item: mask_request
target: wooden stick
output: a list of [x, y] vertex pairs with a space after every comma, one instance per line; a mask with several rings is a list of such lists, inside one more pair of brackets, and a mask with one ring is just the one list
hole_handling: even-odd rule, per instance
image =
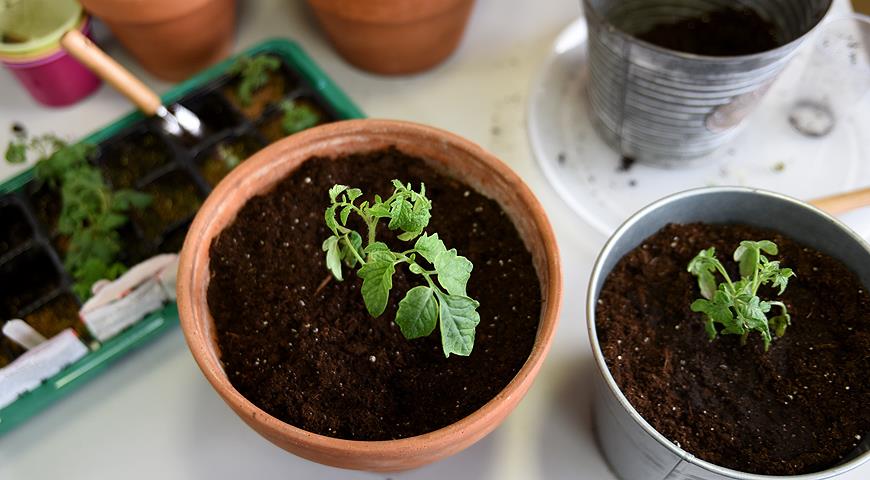
[[333, 277], [334, 276], [330, 274], [323, 280], [315, 291], [314, 294], [315, 297], [330, 283]]
[[834, 215], [848, 212], [866, 206], [870, 206], [870, 187], [853, 191], [812, 200], [809, 203], [829, 213]]

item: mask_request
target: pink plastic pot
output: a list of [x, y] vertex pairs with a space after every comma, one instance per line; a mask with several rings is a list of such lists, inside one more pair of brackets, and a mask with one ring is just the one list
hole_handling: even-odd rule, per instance
[[[22, 61], [4, 58], [0, 61], [19, 81], [28, 91], [35, 100], [47, 106], [57, 107], [71, 105], [93, 93], [101, 84], [100, 79], [84, 66], [77, 61], [58, 45], [57, 49], [52, 49], [34, 58]], [[82, 30], [86, 35], [90, 33], [90, 21], [84, 23]]]

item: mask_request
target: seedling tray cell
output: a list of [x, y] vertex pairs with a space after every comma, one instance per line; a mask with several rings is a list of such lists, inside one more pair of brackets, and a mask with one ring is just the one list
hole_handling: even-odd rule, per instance
[[[362, 113], [294, 42], [271, 39], [248, 50], [243, 55], [271, 54], [281, 61], [280, 69], [269, 76], [276, 80], [248, 106], [243, 106], [234, 92], [239, 79], [228, 72], [235, 59], [229, 59], [176, 86], [163, 96], [164, 103], [178, 102], [198, 114], [206, 126], [204, 138], [179, 140], [164, 133], [156, 122], [134, 111], [81, 140], [97, 146], [92, 162], [100, 169], [107, 184], [114, 189], [133, 189], [153, 194], [154, 200], [146, 210], [130, 214], [131, 220], [119, 233], [125, 248], [120, 260], [130, 266], [158, 253], [179, 251], [194, 214], [217, 182], [246, 157], [281, 137], [282, 100], [302, 102], [320, 115], [317, 124], [344, 119], [363, 118]], [[92, 339], [76, 316], [83, 301], [72, 292], [72, 279], [62, 266], [69, 240], [56, 231], [61, 204], [59, 193], [33, 180], [33, 170], [27, 170], [0, 185], [0, 323], [13, 318], [22, 318], [47, 338], [66, 328], [73, 327], [91, 348], [90, 353], [0, 411], [0, 434], [5, 433], [87, 381], [119, 359], [178, 323], [176, 304], [168, 304], [102, 344]], [[25, 351], [5, 338], [0, 338], [0, 369]]]

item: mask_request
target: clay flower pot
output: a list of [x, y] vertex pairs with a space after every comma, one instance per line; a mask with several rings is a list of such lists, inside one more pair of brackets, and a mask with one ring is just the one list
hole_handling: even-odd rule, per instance
[[[559, 256], [553, 232], [541, 206], [521, 179], [499, 160], [473, 143], [441, 130], [405, 122], [381, 120], [352, 120], [317, 127], [286, 138], [262, 150], [233, 170], [213, 191], [194, 219], [181, 254], [177, 291], [181, 325], [191, 352], [207, 379], [228, 405], [251, 427], [274, 444], [290, 452], [319, 463], [345, 468], [375, 471], [393, 471], [415, 468], [459, 452], [482, 438], [498, 426], [515, 407], [530, 387], [550, 347], [559, 314], [562, 290]], [[266, 192], [311, 157], [330, 157], [383, 149], [393, 145], [407, 154], [427, 159], [449, 175], [459, 178], [479, 192], [496, 200], [510, 217], [531, 254], [542, 290], [542, 311], [533, 348], [524, 365], [509, 384], [483, 407], [454, 424], [426, 434], [397, 440], [381, 441], [344, 440], [311, 433], [276, 419], [250, 402], [233, 387], [223, 369], [216, 341], [214, 321], [208, 307], [206, 294], [210, 277], [209, 251], [212, 240], [228, 225], [251, 197]]]
[[601, 251], [594, 266], [587, 294], [587, 327], [597, 369], [593, 399], [593, 419], [598, 443], [605, 458], [616, 475], [623, 480], [656, 480], [668, 478], [711, 480], [763, 480], [786, 479], [817, 480], [837, 478], [870, 460], [870, 435], [863, 435], [856, 449], [838, 464], [824, 470], [800, 475], [761, 475], [742, 472], [706, 461], [681, 448], [656, 430], [635, 408], [620, 388], [607, 364], [598, 334], [596, 315], [605, 281], [620, 259], [670, 222], [681, 224], [699, 222], [718, 224], [742, 224], [775, 230], [796, 241], [815, 249], [848, 265], [864, 283], [866, 287], [870, 287], [870, 245], [838, 220], [806, 203], [777, 193], [742, 187], [705, 187], [686, 191], [663, 198], [640, 210], [619, 227]]
[[236, 0], [80, 0], [86, 10], [105, 21], [115, 35], [145, 69], [156, 76], [171, 81], [182, 80], [227, 56], [231, 49], [236, 15]]
[[426, 70], [445, 60], [458, 47], [475, 0], [370, 0], [363, 2], [356, 0], [308, 0], [327, 36], [340, 55], [357, 67], [379, 74], [394, 75], [414, 73]]

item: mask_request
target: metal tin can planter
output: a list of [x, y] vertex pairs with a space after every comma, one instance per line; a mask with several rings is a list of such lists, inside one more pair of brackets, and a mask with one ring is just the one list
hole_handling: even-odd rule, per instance
[[[690, 0], [631, 2], [612, 0], [582, 0], [589, 30], [590, 80], [588, 86], [593, 124], [605, 141], [622, 154], [647, 164], [666, 167], [683, 166], [723, 145], [736, 134], [736, 127], [755, 107], [807, 34], [817, 25], [831, 5], [831, 0], [809, 0], [805, 1], [777, 0], [731, 2], [726, 0]], [[644, 32], [666, 21], [691, 19], [728, 8], [750, 9], [774, 28], [777, 34], [776, 47], [755, 53], [735, 55], [716, 55], [688, 53], [656, 45], [627, 32]], [[708, 26], [702, 26], [696, 35], [706, 35]]]
[[701, 222], [712, 224], [741, 224], [775, 230], [808, 247], [815, 249], [848, 265], [866, 287], [870, 284], [870, 247], [858, 236], [837, 220], [805, 203], [779, 194], [739, 187], [711, 187], [682, 192], [657, 201], [634, 215], [617, 230], [604, 247], [594, 266], [587, 297], [587, 318], [590, 342], [600, 375], [596, 375], [593, 405], [596, 434], [605, 458], [617, 475], [624, 480], [718, 480], [731, 479], [754, 480], [781, 478], [813, 480], [834, 478], [870, 460], [870, 442], [867, 435], [861, 435], [856, 448], [836, 466], [814, 473], [781, 477], [746, 473], [723, 467], [698, 458], [674, 443], [656, 430], [641, 416], [618, 386], [605, 361], [596, 326], [596, 309], [607, 277], [622, 258], [667, 224]]

